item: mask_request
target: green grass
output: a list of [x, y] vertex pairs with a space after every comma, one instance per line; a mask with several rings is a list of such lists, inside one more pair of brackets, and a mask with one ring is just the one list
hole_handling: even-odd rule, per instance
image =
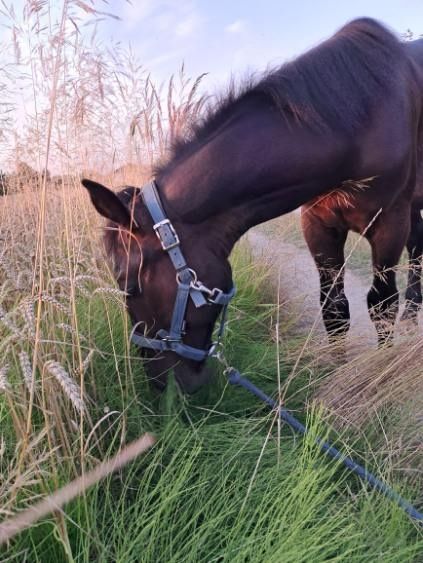
[[[117, 412], [99, 426], [105, 435], [98, 446], [88, 449], [93, 458], [107, 457], [119, 448], [121, 437], [127, 442], [148, 430], [154, 432], [159, 440], [153, 450], [90, 490], [65, 509], [69, 547], [74, 561], [85, 562], [267, 562], [373, 561], [390, 562], [417, 561], [423, 550], [423, 537], [400, 509], [380, 495], [369, 491], [356, 479], [321, 454], [314, 440], [317, 435], [325, 437], [328, 431], [317, 412], [305, 410], [306, 392], [289, 398], [304, 382], [301, 374], [288, 392], [287, 407], [300, 410], [299, 417], [310, 426], [310, 435], [304, 440], [286, 428], [280, 429], [272, 414], [255, 398], [244, 390], [228, 386], [218, 365], [214, 381], [196, 396], [181, 398], [172, 382], [164, 395], [159, 396], [147, 386], [136, 350], [126, 351], [127, 319], [121, 307], [96, 296], [85, 303], [83, 296], [78, 302], [79, 329], [102, 354], [96, 354], [86, 377], [87, 390], [97, 405], [91, 410], [94, 421], [102, 417], [104, 409]], [[291, 365], [277, 356], [276, 346], [269, 337], [275, 305], [263, 301], [266, 285], [264, 272], [251, 262], [245, 247], [235, 254], [234, 265], [238, 295], [231, 310], [226, 345], [227, 359], [270, 394], [277, 390], [276, 369], [279, 361], [282, 383], [290, 373]], [[52, 517], [20, 534], [3, 554], [2, 560], [56, 562], [69, 560], [55, 521]], [[30, 485], [22, 493], [22, 504], [31, 503], [30, 496], [42, 491]], [[58, 472], [59, 484], [70, 479], [69, 465], [65, 462]], [[70, 354], [64, 343], [63, 355]], [[51, 480], [52, 489], [58, 484]]]
[[[372, 495], [347, 496], [344, 478], [337, 475], [335, 465], [326, 463], [311, 440], [315, 432], [321, 433], [322, 428], [310, 421], [313, 434], [304, 442], [295, 444], [285, 437], [280, 448], [274, 437], [264, 444], [266, 425], [257, 420], [230, 420], [216, 424], [204, 424], [189, 429], [178, 417], [163, 430], [159, 444], [143, 461], [132, 464], [122, 475], [111, 478], [68, 508], [68, 531], [76, 561], [176, 561], [293, 561], [413, 561], [421, 547], [407, 518], [394, 506]], [[54, 525], [45, 523], [22, 536], [15, 546], [15, 553], [30, 548], [31, 561], [59, 561], [65, 559], [54, 533]]]

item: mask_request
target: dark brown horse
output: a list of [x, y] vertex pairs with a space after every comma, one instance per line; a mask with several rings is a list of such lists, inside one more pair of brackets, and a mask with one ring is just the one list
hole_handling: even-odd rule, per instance
[[[423, 143], [421, 139], [417, 146], [418, 157], [416, 186], [412, 202], [411, 210], [410, 233], [407, 243], [407, 248], [409, 256], [408, 282], [406, 293], [406, 300], [405, 309], [402, 318], [405, 320], [411, 320], [416, 323], [417, 321], [417, 313], [421, 309], [422, 299], [421, 279], [422, 273], [423, 243], [423, 221], [421, 215], [421, 209], [423, 209]], [[408, 53], [419, 67], [423, 70], [423, 38], [418, 40], [406, 43], [405, 47]]]
[[[346, 336], [349, 325], [349, 309], [348, 300], [344, 292], [344, 245], [349, 230], [363, 234], [371, 245], [374, 276], [373, 283], [367, 297], [369, 313], [376, 326], [380, 344], [391, 342], [399, 301], [394, 269], [406, 243], [409, 254], [409, 270], [405, 309], [402, 318], [417, 322], [417, 314], [422, 302], [421, 285], [421, 266], [423, 247], [423, 223], [420, 212], [423, 207], [423, 176], [421, 102], [423, 94], [423, 39], [403, 44], [404, 52], [411, 58], [411, 66], [417, 87], [416, 96], [408, 100], [408, 112], [403, 113], [404, 103], [382, 122], [356, 138], [363, 152], [362, 158], [368, 158], [379, 152], [381, 157], [385, 159], [384, 172], [376, 174], [375, 168], [366, 168], [375, 172], [371, 177], [358, 182], [346, 181], [330, 192], [308, 202], [302, 209], [302, 223], [304, 235], [319, 271], [321, 290], [321, 301], [323, 317], [330, 339]], [[390, 160], [394, 150], [406, 148], [408, 142], [408, 148], [398, 161]], [[382, 112], [390, 94], [388, 92], [380, 102]], [[405, 142], [405, 131], [416, 137]], [[402, 130], [401, 136], [396, 136]]]
[[[303, 215], [307, 238], [315, 256], [324, 255], [322, 285], [334, 285], [324, 310], [326, 325], [331, 332], [344, 331], [348, 323], [348, 305], [343, 293], [342, 274], [333, 282], [344, 261], [342, 249], [348, 227], [361, 232], [372, 222], [367, 234], [373, 249], [376, 276], [369, 298], [372, 319], [392, 322], [397, 300], [394, 276], [391, 269], [397, 262], [408, 236], [411, 204], [416, 178], [417, 145], [421, 130], [423, 77], [400, 42], [378, 22], [362, 18], [347, 25], [331, 38], [299, 58], [266, 75], [260, 81], [248, 83], [241, 92], [228, 94], [192, 132], [192, 136], [177, 143], [167, 164], [156, 170], [155, 181], [163, 212], [177, 232], [187, 264], [208, 287], [229, 291], [233, 285], [228, 257], [234, 244], [249, 228], [312, 201]], [[133, 323], [144, 328], [145, 335], [152, 337], [169, 330], [179, 289], [174, 266], [154, 231], [151, 212], [139, 190], [129, 187], [116, 194], [96, 183], [83, 181], [97, 210], [110, 221], [106, 236], [107, 250], [113, 261], [119, 285], [128, 291], [127, 305]], [[204, 359], [195, 361], [173, 351], [155, 353], [146, 349], [148, 373], [158, 387], [165, 386], [170, 368], [184, 390], [193, 391], [206, 380]], [[182, 336], [184, 346], [203, 350], [209, 348], [214, 325], [221, 309], [218, 304], [197, 308], [190, 299], [186, 310]], [[353, 200], [354, 205], [340, 205], [337, 197]], [[338, 203], [329, 211], [327, 197]], [[360, 182], [368, 178], [368, 188], [362, 188]]]

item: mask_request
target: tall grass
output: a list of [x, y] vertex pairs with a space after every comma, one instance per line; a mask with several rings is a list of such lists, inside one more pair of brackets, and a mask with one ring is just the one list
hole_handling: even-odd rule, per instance
[[[97, 436], [86, 441], [85, 465], [110, 455], [119, 445], [146, 430], [153, 431], [159, 439], [158, 445], [143, 461], [133, 463], [117, 476], [85, 492], [83, 496], [69, 505], [61, 522], [53, 517], [21, 534], [5, 552], [14, 559], [53, 561], [70, 559], [85, 561], [209, 561], [213, 560], [244, 561], [314, 561], [339, 560], [412, 561], [422, 547], [410, 521], [397, 507], [378, 495], [367, 493], [361, 484], [350, 480], [336, 464], [325, 460], [314, 443], [314, 436], [327, 433], [318, 412], [310, 411], [307, 422], [313, 432], [303, 443], [284, 429], [281, 434], [273, 414], [266, 412], [260, 402], [243, 391], [227, 388], [224, 376], [216, 372], [216, 379], [210, 387], [189, 400], [180, 397], [172, 384], [161, 399], [151, 392], [144, 379], [139, 360], [126, 352], [123, 309], [119, 302], [98, 302], [88, 320], [96, 347], [105, 357], [91, 363], [92, 376], [86, 386], [96, 404], [89, 403], [90, 414], [99, 421]], [[241, 248], [233, 258], [239, 294], [232, 310], [227, 347], [228, 358], [270, 392], [275, 389], [276, 345], [269, 342], [269, 326], [275, 307], [261, 298], [266, 278], [249, 260], [247, 251]], [[8, 506], [11, 511], [27, 504], [80, 471], [77, 460], [62, 454], [59, 460], [36, 458], [41, 442], [32, 444], [37, 467], [27, 463], [25, 489]], [[291, 365], [281, 360], [281, 374], [284, 381]], [[106, 317], [113, 318], [113, 336]], [[110, 376], [113, 372], [117, 380], [111, 385]], [[112, 344], [116, 347], [113, 354], [107, 352]], [[256, 275], [252, 283], [252, 267]]]

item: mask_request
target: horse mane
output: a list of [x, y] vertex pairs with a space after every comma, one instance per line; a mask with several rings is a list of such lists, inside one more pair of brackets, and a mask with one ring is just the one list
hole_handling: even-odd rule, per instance
[[293, 60], [265, 73], [260, 77], [249, 76], [238, 86], [231, 84], [228, 91], [214, 104], [208, 107], [203, 118], [192, 126], [187, 136], [176, 139], [172, 146], [168, 163], [156, 169], [160, 172], [192, 152], [229, 119], [240, 105], [253, 98], [260, 98], [275, 107], [281, 115], [302, 125], [317, 129], [354, 133], [366, 122], [372, 107], [387, 96], [398, 81], [398, 62], [406, 59], [402, 44], [391, 32], [378, 22], [369, 18], [361, 18], [348, 23], [330, 38]]

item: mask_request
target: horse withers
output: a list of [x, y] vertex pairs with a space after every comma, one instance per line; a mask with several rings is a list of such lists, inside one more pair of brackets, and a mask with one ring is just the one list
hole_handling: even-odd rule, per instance
[[[182, 389], [192, 392], [207, 379], [205, 366], [215, 323], [225, 303], [210, 299], [199, 287], [229, 295], [233, 286], [228, 257], [236, 241], [252, 226], [289, 212], [308, 202], [305, 229], [309, 245], [332, 281], [343, 265], [343, 245], [348, 227], [361, 232], [369, 226], [367, 234], [373, 249], [376, 281], [369, 295], [369, 308], [382, 340], [386, 338], [396, 313], [397, 299], [393, 269], [407, 240], [416, 174], [417, 146], [421, 128], [423, 79], [401, 42], [378, 22], [363, 18], [349, 23], [332, 37], [295, 60], [234, 92], [233, 88], [193, 129], [190, 137], [176, 142], [168, 162], [155, 170], [154, 199], [150, 182], [144, 189], [126, 188], [116, 194], [103, 186], [85, 179], [84, 183], [97, 210], [110, 221], [105, 234], [107, 252], [113, 261], [119, 286], [128, 292], [127, 305], [147, 361], [147, 372], [155, 385], [164, 388], [171, 367]], [[330, 334], [346, 332], [349, 316], [340, 273], [323, 312]], [[353, 205], [327, 205], [334, 188], [341, 188], [344, 197], [353, 199]], [[174, 272], [182, 261], [191, 272], [180, 278]], [[357, 182], [371, 178], [366, 189], [357, 189]], [[322, 276], [322, 285], [326, 287], [329, 280]]]

